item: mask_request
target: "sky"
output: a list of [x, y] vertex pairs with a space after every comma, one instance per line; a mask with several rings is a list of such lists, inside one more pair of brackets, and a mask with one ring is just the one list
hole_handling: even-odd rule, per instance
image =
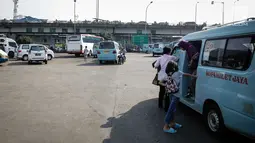
[[[148, 11], [148, 16], [147, 21], [152, 24], [154, 21], [161, 22], [177, 23], [180, 22], [195, 21], [195, 8], [196, 2], [200, 2], [197, 7], [197, 23], [207, 22], [207, 24], [213, 24], [222, 22], [222, 7], [223, 7], [221, 3], [216, 3], [212, 5], [210, 0], [153, 0], [153, 3], [149, 6]], [[74, 0], [19, 0], [18, 15], [23, 15], [30, 16], [43, 19], [56, 20], [68, 20], [73, 19], [74, 15]], [[134, 22], [145, 21], [145, 11], [146, 7], [150, 2], [152, 0], [100, 0], [100, 14], [98, 18], [112, 21], [116, 20], [125, 22], [129, 22], [134, 21]], [[224, 23], [232, 22], [234, 18], [234, 20], [241, 20], [250, 17], [255, 17], [255, 0], [240, 0], [234, 4], [234, 0], [217, 0], [217, 2], [224, 1], [224, 14]], [[77, 0], [76, 4], [77, 10], [78, 20], [93, 20], [96, 16], [96, 0]], [[13, 16], [13, 0], [1, 0], [0, 19], [11, 19]]]

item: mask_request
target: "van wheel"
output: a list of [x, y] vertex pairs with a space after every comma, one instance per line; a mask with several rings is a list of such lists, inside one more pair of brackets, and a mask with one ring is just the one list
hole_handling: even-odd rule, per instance
[[22, 60], [24, 61], [28, 61], [28, 55], [23, 55]]
[[48, 56], [47, 54], [48, 60], [52, 60], [52, 55], [48, 54]]
[[210, 132], [215, 135], [217, 135], [217, 136], [222, 134], [225, 130], [225, 128], [223, 118], [220, 110], [218, 106], [216, 105], [218, 104], [212, 103], [208, 103], [204, 109], [203, 115], [206, 126], [209, 132]]
[[14, 52], [12, 51], [11, 50], [8, 54], [9, 59], [10, 58], [14, 58]]

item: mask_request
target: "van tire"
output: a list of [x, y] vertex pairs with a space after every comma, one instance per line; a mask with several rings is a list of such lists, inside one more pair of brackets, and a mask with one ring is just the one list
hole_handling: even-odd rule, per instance
[[12, 51], [11, 50], [8, 54], [9, 59], [10, 58], [14, 58], [14, 52]]
[[22, 60], [24, 61], [28, 61], [28, 55], [23, 55]]
[[48, 60], [52, 60], [52, 55], [50, 54], [46, 55], [48, 56]]
[[[224, 122], [221, 111], [217, 104], [212, 102], [210, 104], [210, 102], [206, 104], [205, 105], [203, 113], [203, 116], [206, 127], [208, 131], [212, 134], [216, 136], [220, 136], [224, 133], [226, 128], [225, 127]], [[215, 126], [217, 127], [214, 127]]]

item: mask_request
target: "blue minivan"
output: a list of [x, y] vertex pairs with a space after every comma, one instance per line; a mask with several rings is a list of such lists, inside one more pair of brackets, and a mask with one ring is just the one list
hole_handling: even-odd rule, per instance
[[155, 43], [153, 47], [152, 56], [154, 57], [156, 55], [163, 55], [163, 49], [165, 45], [161, 43]]
[[106, 61], [112, 61], [116, 64], [120, 62], [117, 60], [119, 60], [118, 56], [120, 55], [120, 46], [117, 42], [113, 41], [104, 41], [99, 43], [99, 46], [97, 50], [97, 57], [99, 61], [100, 64]]
[[[191, 97], [187, 96], [188, 94], [189, 83], [191, 82], [190, 77], [182, 77], [182, 83], [180, 86], [180, 92], [179, 96], [181, 102], [203, 115], [207, 127], [209, 131], [215, 134], [222, 133], [226, 127], [239, 133], [247, 136], [253, 138], [255, 137], [255, 59], [254, 55], [255, 41], [255, 19], [248, 19], [243, 22], [229, 24], [219, 27], [189, 34], [183, 37], [184, 40], [189, 42], [200, 51], [199, 61], [197, 71], [197, 77], [196, 82], [195, 95]], [[181, 50], [180, 47], [175, 47], [171, 53], [179, 58], [178, 64], [181, 72], [189, 73], [186, 51]]]

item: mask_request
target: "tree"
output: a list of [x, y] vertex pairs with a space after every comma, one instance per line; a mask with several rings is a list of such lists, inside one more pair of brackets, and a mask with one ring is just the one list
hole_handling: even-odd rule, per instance
[[17, 41], [18, 44], [31, 44], [32, 42], [32, 41], [31, 37], [27, 36], [18, 36], [16, 41]]
[[105, 32], [103, 32], [98, 35], [102, 37], [106, 40], [113, 40], [112, 34], [107, 32], [108, 33]]

